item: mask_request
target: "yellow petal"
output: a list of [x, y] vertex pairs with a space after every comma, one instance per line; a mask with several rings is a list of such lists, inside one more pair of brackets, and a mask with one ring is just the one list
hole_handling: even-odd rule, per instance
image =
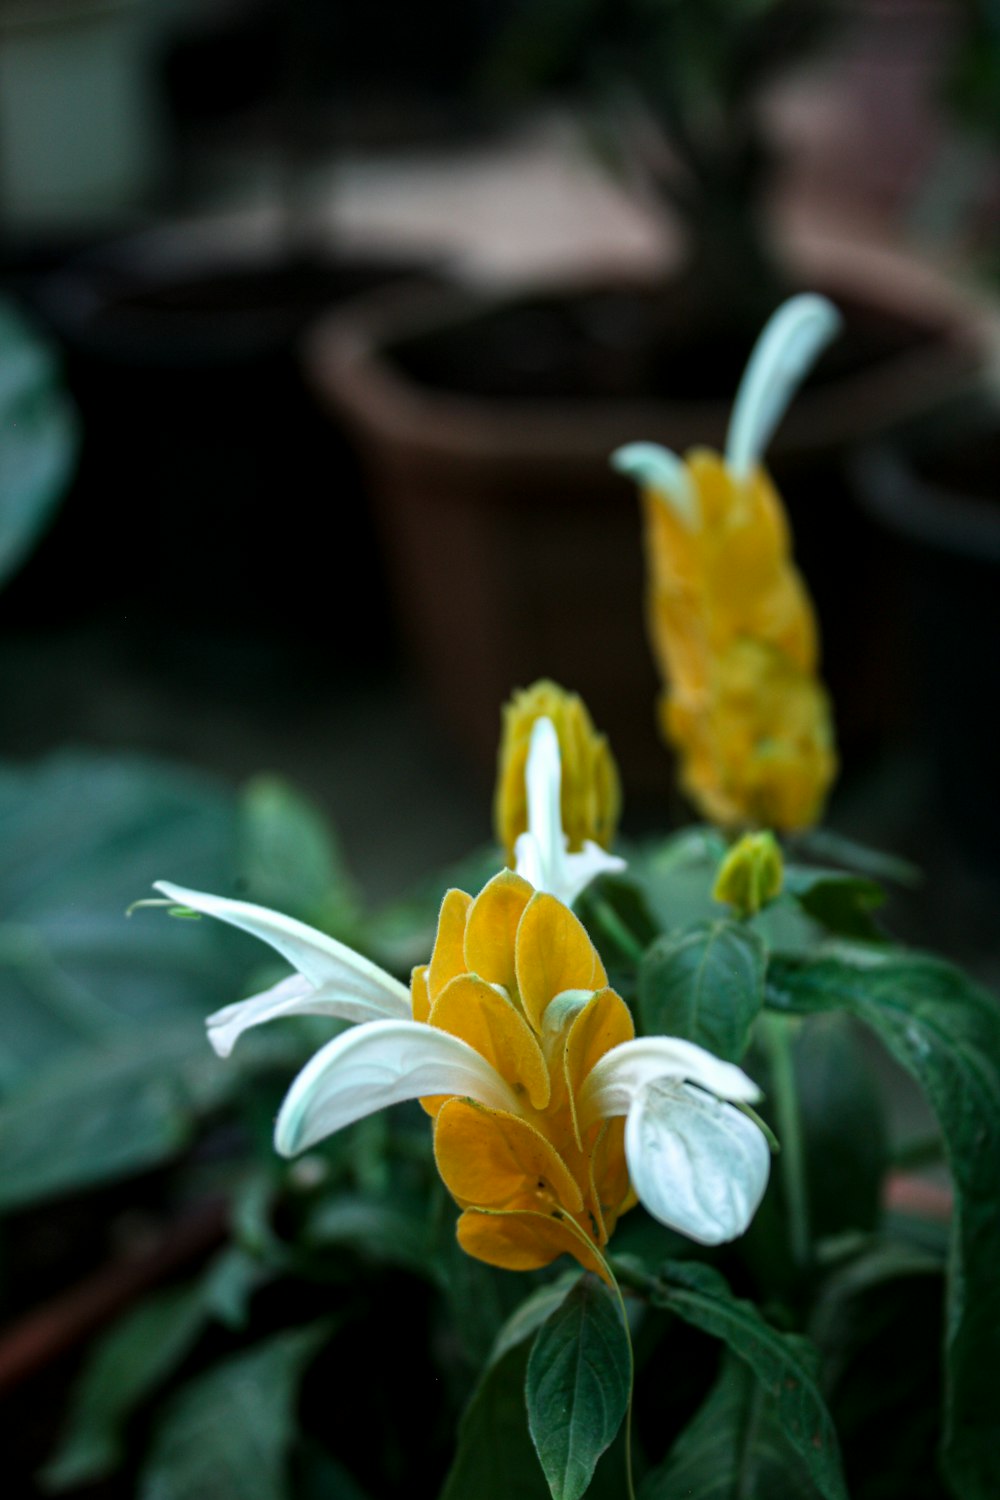
[[568, 1032], [564, 1055], [564, 1067], [568, 1091], [573, 1110], [573, 1123], [578, 1145], [583, 1146], [576, 1115], [575, 1099], [585, 1079], [598, 1060], [613, 1047], [634, 1038], [634, 1024], [628, 1006], [614, 990], [606, 988], [599, 991], [575, 1017]]
[[468, 1254], [489, 1264], [512, 1270], [532, 1270], [548, 1265], [561, 1254], [570, 1254], [586, 1269], [608, 1280], [607, 1268], [585, 1237], [579, 1237], [565, 1220], [527, 1210], [492, 1212], [468, 1209], [458, 1219], [457, 1234], [459, 1243]]
[[471, 905], [464, 933], [464, 969], [478, 975], [490, 983], [500, 983], [512, 994], [516, 986], [515, 964], [514, 960], [516, 935], [521, 918], [533, 894], [532, 885], [510, 870], [504, 870], [489, 881]]
[[411, 996], [413, 1019], [417, 1021], [426, 1022], [428, 1018], [431, 1005], [427, 979], [428, 965], [422, 965], [413, 969], [411, 976]]
[[552, 1145], [528, 1122], [504, 1111], [491, 1109], [466, 1099], [452, 1098], [440, 1110], [435, 1128], [434, 1149], [439, 1173], [449, 1190], [463, 1206], [498, 1208], [529, 1207], [557, 1208], [574, 1214], [582, 1210], [583, 1198], [577, 1183]]
[[437, 997], [430, 1012], [430, 1023], [467, 1042], [489, 1061], [519, 1094], [526, 1094], [533, 1108], [541, 1110], [548, 1104], [550, 1095], [549, 1073], [539, 1044], [524, 1018], [513, 1003], [477, 975], [463, 974], [452, 980]]
[[553, 896], [546, 893], [536, 893], [526, 908], [517, 932], [516, 949], [516, 969], [519, 993], [528, 1019], [536, 1030], [540, 1030], [544, 1011], [550, 1000], [564, 990], [601, 988], [606, 982], [606, 975], [586, 930], [570, 910]]
[[451, 889], [445, 894], [440, 911], [436, 937], [432, 956], [428, 969], [428, 991], [432, 1002], [450, 980], [466, 970], [464, 954], [464, 936], [469, 911], [473, 903], [471, 896], [457, 889]]

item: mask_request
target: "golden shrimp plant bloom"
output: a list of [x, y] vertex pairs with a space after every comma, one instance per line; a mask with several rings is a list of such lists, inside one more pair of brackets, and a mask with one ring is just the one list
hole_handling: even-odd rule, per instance
[[[208, 1018], [209, 1039], [223, 1057], [247, 1028], [292, 1014], [325, 1015], [358, 1023], [322, 1047], [296, 1078], [277, 1114], [275, 1148], [288, 1157], [387, 1105], [417, 1098], [433, 1118], [435, 1157], [440, 1175], [461, 1210], [457, 1237], [469, 1255], [512, 1270], [542, 1267], [564, 1252], [599, 1274], [608, 1275], [602, 1252], [619, 1216], [638, 1200], [660, 1221], [705, 1244], [717, 1244], [744, 1232], [763, 1194], [769, 1170], [769, 1147], [756, 1121], [736, 1106], [758, 1098], [756, 1086], [739, 1068], [684, 1040], [659, 1036], [637, 1039], [628, 1007], [613, 989], [587, 932], [564, 900], [510, 869], [500, 871], [476, 896], [450, 889], [443, 898], [431, 960], [414, 971], [409, 987], [330, 936], [268, 909], [161, 882], [157, 887], [171, 903], [218, 918], [266, 941], [293, 965], [296, 973], [258, 996], [225, 1008]], [[545, 719], [533, 729], [528, 775], [534, 785], [533, 806], [549, 815], [558, 805], [558, 755], [553, 724]], [[529, 828], [531, 857], [540, 873], [564, 881], [570, 855], [557, 823]], [[558, 849], [546, 847], [557, 830]]]
[[792, 559], [789, 530], [782, 504], [759, 459], [803, 372], [838, 327], [838, 314], [824, 298], [805, 294], [784, 304], [770, 320], [755, 348], [736, 399], [724, 457], [706, 449], [692, 449], [683, 460], [653, 444], [634, 444], [618, 451], [613, 462], [642, 483], [648, 577], [647, 614], [653, 649], [667, 685], [659, 706], [662, 730], [679, 755], [682, 786], [701, 811], [720, 826], [770, 826], [791, 832], [816, 822], [837, 768], [829, 700], [818, 675], [818, 635], [812, 603]]
[[621, 808], [620, 783], [617, 768], [606, 737], [597, 732], [583, 699], [544, 678], [528, 688], [515, 692], [503, 710], [497, 781], [494, 803], [494, 820], [497, 836], [509, 863], [514, 862], [517, 840], [528, 828], [528, 794], [526, 772], [534, 725], [541, 719], [549, 719], [555, 731], [561, 762], [560, 813], [570, 852], [581, 852], [588, 842], [609, 850], [615, 836]]

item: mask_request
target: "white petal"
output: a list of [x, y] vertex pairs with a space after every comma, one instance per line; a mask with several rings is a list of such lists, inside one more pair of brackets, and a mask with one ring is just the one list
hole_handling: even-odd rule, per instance
[[629, 1113], [634, 1102], [645, 1088], [660, 1080], [688, 1080], [725, 1099], [751, 1103], [761, 1097], [757, 1085], [737, 1066], [719, 1059], [697, 1044], [679, 1038], [652, 1036], [624, 1042], [606, 1052], [585, 1080], [578, 1103], [582, 1118], [587, 1123]]
[[637, 1098], [626, 1122], [625, 1151], [631, 1180], [640, 1201], [656, 1220], [704, 1245], [728, 1242], [746, 1230], [761, 1200], [768, 1180], [770, 1156], [766, 1139], [757, 1125], [737, 1109], [686, 1083], [660, 1081], [648, 1085]]
[[581, 851], [564, 855], [562, 890], [555, 892], [565, 905], [572, 905], [576, 898], [595, 877], [602, 873], [618, 873], [626, 870], [626, 862], [623, 858], [610, 854], [594, 842], [586, 840]]
[[561, 819], [561, 760], [558, 736], [554, 725], [548, 717], [538, 718], [532, 728], [525, 772], [528, 829], [536, 842], [542, 870], [555, 873], [564, 857], [565, 839]]
[[[160, 881], [154, 887], [175, 902], [236, 927], [264, 941], [291, 963], [326, 1000], [361, 1001], [363, 1016], [410, 1017], [411, 1005], [408, 987], [342, 943], [294, 919], [250, 903], [216, 896]], [[345, 1015], [343, 1009], [332, 1013]], [[331, 1013], [325, 1006], [321, 1013]]]
[[295, 973], [264, 992], [240, 1002], [228, 1005], [206, 1018], [208, 1038], [219, 1057], [228, 1057], [240, 1035], [246, 1030], [269, 1021], [295, 1015], [316, 1015], [356, 1022], [363, 1022], [386, 1017], [386, 1010], [373, 1001], [347, 995], [330, 987], [316, 988], [301, 975]]
[[397, 1102], [442, 1094], [464, 1096], [489, 1106], [516, 1112], [519, 1106], [513, 1090], [487, 1060], [461, 1039], [430, 1025], [410, 1020], [377, 1020], [342, 1034], [323, 1047], [299, 1073], [282, 1104], [275, 1127], [275, 1147], [281, 1155], [292, 1156], [357, 1120]]
[[699, 522], [697, 494], [686, 465], [676, 454], [653, 443], [636, 442], [618, 449], [612, 454], [611, 463], [616, 470], [634, 479], [645, 488], [651, 489], [667, 503], [690, 529], [696, 529]]
[[726, 442], [726, 464], [739, 480], [747, 479], [762, 456], [795, 393], [816, 359], [842, 326], [841, 316], [831, 302], [816, 294], [801, 294], [786, 301], [774, 312], [760, 334], [752, 352], [735, 399]]

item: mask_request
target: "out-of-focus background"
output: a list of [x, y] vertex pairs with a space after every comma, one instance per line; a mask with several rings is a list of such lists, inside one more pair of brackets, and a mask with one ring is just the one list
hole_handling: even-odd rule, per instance
[[[790, 411], [770, 454], [821, 621], [844, 770], [829, 812], [833, 828], [915, 859], [929, 878], [899, 901], [897, 928], [996, 979], [1000, 809], [997, 787], [1000, 541], [996, 294], [1000, 285], [1000, 22], [989, 0], [385, 0], [5, 0], [0, 9], [0, 811], [0, 985], [16, 995], [0, 1025], [0, 1086], [17, 1088], [71, 1040], [115, 1025], [155, 966], [133, 924], [124, 953], [111, 927], [157, 876], [280, 898], [273, 867], [254, 882], [239, 862], [240, 787], [263, 771], [293, 784], [333, 825], [364, 900], [382, 903], [487, 838], [500, 701], [544, 673], [581, 692], [620, 759], [629, 835], [677, 825], [686, 818], [653, 723], [656, 680], [643, 635], [640, 533], [634, 492], [606, 463], [626, 440], [721, 444], [730, 400], [758, 327], [785, 294], [814, 287], [842, 306], [846, 328]], [[253, 780], [249, 795], [258, 834], [280, 782]], [[222, 1002], [207, 969], [188, 992], [194, 1010]]]

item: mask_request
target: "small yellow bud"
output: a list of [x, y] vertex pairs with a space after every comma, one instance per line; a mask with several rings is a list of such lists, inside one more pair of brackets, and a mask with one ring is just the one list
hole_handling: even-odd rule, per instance
[[544, 678], [526, 689], [518, 690], [504, 707], [494, 807], [494, 824], [498, 840], [504, 847], [508, 863], [513, 863], [515, 841], [528, 827], [525, 774], [532, 728], [538, 718], [550, 718], [558, 737], [561, 766], [561, 814], [570, 852], [580, 851], [587, 839], [607, 849], [615, 836], [622, 801], [618, 772], [605, 736], [597, 732], [582, 699]]
[[713, 900], [733, 906], [743, 916], [754, 915], [780, 894], [783, 882], [783, 862], [780, 848], [772, 833], [765, 831], [744, 835], [727, 853], [720, 866], [713, 891]]

